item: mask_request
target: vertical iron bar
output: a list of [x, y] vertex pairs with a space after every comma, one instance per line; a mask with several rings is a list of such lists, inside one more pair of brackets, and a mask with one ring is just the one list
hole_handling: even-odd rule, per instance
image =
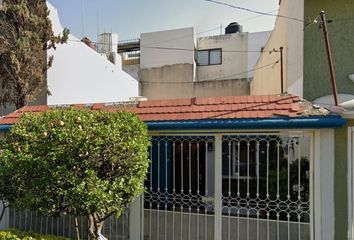
[[[198, 139], [197, 141], [197, 198], [201, 197], [200, 194], [200, 164], [199, 145], [200, 143]], [[200, 207], [198, 203], [197, 205], [197, 228], [196, 232], [197, 234], [196, 239], [200, 240], [199, 239], [199, 223]]]
[[[287, 163], [287, 175], [288, 187], [287, 192], [288, 208], [289, 210], [290, 194], [290, 186], [291, 188], [290, 179], [290, 160], [291, 162], [290, 155], [291, 155], [290, 150], [291, 152], [290, 146], [293, 142], [291, 138], [289, 138], [288, 141], [288, 154], [287, 158], [288, 162]], [[287, 239], [290, 240], [290, 209], [288, 213], [287, 211], [287, 218], [288, 222], [287, 225], [288, 229], [287, 235], [288, 233]]]
[[[150, 210], [149, 217], [149, 237], [152, 238], [152, 203], [153, 185], [152, 170], [153, 172], [153, 162], [150, 167], [150, 186], [149, 203]], [[150, 156], [152, 162], [153, 160], [153, 145], [152, 143], [150, 150]]]
[[[251, 200], [250, 199], [250, 166], [250, 141], [248, 138], [247, 143], [247, 201]], [[250, 211], [251, 210], [247, 209], [247, 240], [249, 240], [250, 234], [249, 221], [250, 215]]]
[[[231, 176], [232, 178], [231, 171], [232, 166], [231, 163], [232, 160], [231, 155], [231, 144], [232, 140], [229, 140], [228, 143], [228, 149], [229, 147], [228, 156], [229, 154], [228, 161], [229, 161], [228, 165], [229, 170], [228, 187], [228, 196], [227, 201], [228, 205], [230, 204], [231, 194]], [[228, 208], [228, 239], [230, 240], [231, 234], [231, 206], [227, 206]]]
[[[271, 140], [267, 141], [267, 167], [266, 172], [267, 170], [266, 175], [267, 175], [266, 178], [266, 198], [269, 202], [270, 198], [269, 191], [269, 156], [270, 154], [269, 149], [270, 145], [270, 141]], [[269, 209], [267, 209], [267, 240], [269, 240], [270, 235], [269, 230]]]
[[168, 178], [167, 174], [168, 156], [167, 152], [168, 150], [168, 140], [166, 140], [165, 143], [165, 192], [166, 196], [165, 203], [165, 211], [164, 228], [165, 226], [164, 232], [165, 240], [167, 239], [167, 206], [169, 199], [168, 189], [167, 184], [167, 178]]
[[189, 178], [189, 188], [188, 193], [190, 201], [188, 209], [188, 239], [190, 240], [191, 234], [191, 205], [193, 201], [192, 199], [191, 184], [191, 177], [192, 179], [191, 170], [192, 166], [191, 157], [191, 143], [192, 139], [189, 140], [188, 149], [188, 153], [189, 173], [188, 172]]
[[181, 157], [181, 195], [180, 202], [181, 200], [180, 206], [181, 204], [180, 215], [180, 227], [181, 225], [180, 232], [180, 236], [181, 240], [183, 240], [183, 207], [184, 195], [183, 176], [183, 144], [183, 140], [181, 140], [181, 151], [180, 149], [181, 154], [180, 159]]
[[156, 223], [157, 231], [157, 239], [160, 239], [160, 221], [159, 223], [160, 211], [160, 178], [160, 146], [161, 144], [159, 139], [158, 144], [158, 163], [157, 181], [158, 179], [157, 188], [157, 208], [156, 212], [157, 218], [157, 225]]
[[207, 223], [208, 215], [207, 217], [208, 209], [208, 140], [206, 140], [205, 143], [205, 194], [204, 194], [206, 199], [205, 208], [204, 228], [204, 236], [205, 240], [207, 239], [207, 229], [208, 221]]
[[[279, 183], [280, 167], [279, 163], [280, 159], [280, 144], [278, 139], [277, 146], [277, 199], [280, 203], [279, 187], [280, 187]], [[279, 236], [279, 212], [276, 213], [277, 221], [277, 238], [278, 240], [280, 239]], [[277, 209], [278, 211], [280, 210], [278, 209]]]
[[[237, 158], [237, 170], [238, 174], [237, 179], [237, 185], [238, 185], [237, 189], [237, 193], [238, 201], [240, 200], [240, 179], [241, 175], [240, 168], [240, 145], [241, 143], [239, 138], [237, 144], [238, 145]], [[240, 239], [240, 210], [238, 207], [237, 212], [237, 220], [238, 238], [236, 239]]]
[[[256, 142], [256, 167], [257, 189], [256, 198], [258, 202], [260, 200], [259, 187], [259, 175], [260, 161], [259, 157], [260, 151], [260, 144], [258, 139]], [[257, 240], [259, 240], [259, 210], [258, 208], [256, 212], [257, 218]]]
[[[172, 179], [173, 183], [173, 197], [175, 200], [176, 196], [176, 192], [175, 183], [176, 178], [175, 161], [176, 161], [175, 156], [175, 140], [173, 140], [172, 159], [173, 157], [173, 175]], [[172, 239], [174, 240], [175, 238], [175, 227], [175, 201], [173, 201], [172, 210]]]
[[[298, 147], [298, 201], [301, 201], [301, 151], [300, 138], [299, 138], [297, 143]], [[301, 212], [299, 212], [298, 215], [298, 240], [301, 240]]]

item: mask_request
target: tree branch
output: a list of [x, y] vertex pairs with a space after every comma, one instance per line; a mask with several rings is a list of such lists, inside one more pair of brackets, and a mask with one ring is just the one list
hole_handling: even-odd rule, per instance
[[99, 222], [101, 222], [107, 219], [114, 214], [118, 212], [116, 211], [114, 211], [102, 217], [100, 217], [98, 218]]

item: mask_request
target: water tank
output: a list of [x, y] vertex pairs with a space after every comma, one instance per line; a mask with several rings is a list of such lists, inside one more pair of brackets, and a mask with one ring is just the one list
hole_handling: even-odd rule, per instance
[[229, 34], [242, 32], [242, 27], [239, 23], [235, 22], [233, 22], [229, 24], [225, 29], [225, 34]]

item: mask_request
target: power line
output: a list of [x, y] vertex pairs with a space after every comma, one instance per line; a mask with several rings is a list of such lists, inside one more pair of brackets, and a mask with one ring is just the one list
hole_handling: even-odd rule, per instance
[[242, 72], [235, 74], [217, 78], [215, 79], [199, 81], [177, 81], [173, 82], [157, 81], [140, 81], [140, 83], [145, 84], [193, 84], [196, 82], [201, 82], [217, 80], [222, 80], [220, 81], [227, 80], [232, 80], [231, 77], [233, 77], [245, 74], [252, 72], [258, 71], [259, 70], [270, 66], [274, 66], [275, 64], [279, 63], [279, 60], [276, 61], [266, 65], [260, 66], [262, 67], [255, 68], [251, 70]]
[[[260, 50], [222, 50], [223, 53], [227, 52], [234, 53], [247, 53], [252, 52], [256, 53], [267, 52], [271, 53], [272, 52], [278, 52], [278, 50], [267, 51], [263, 50], [264, 51]], [[185, 51], [198, 51], [200, 50], [196, 49], [178, 48], [162, 47], [144, 47], [146, 48], [153, 49], [168, 50]], [[200, 51], [203, 51], [202, 48]]]
[[[194, 36], [194, 34], [187, 34], [189, 35], [184, 35], [174, 38], [167, 39], [152, 43], [148, 43], [143, 45], [140, 46], [142, 47], [149, 46], [161, 43], [177, 40], [183, 38]], [[195, 35], [198, 35], [212, 31], [219, 30], [220, 28], [221, 27], [216, 27], [218, 28], [215, 28], [204, 31], [196, 33]]]
[[[268, 53], [279, 52], [279, 50], [277, 50], [273, 49], [273, 50], [266, 51], [268, 50], [222, 50], [223, 53], [260, 53], [264, 52]], [[162, 50], [181, 51], [189, 51], [194, 52], [199, 50], [197, 49], [180, 48], [166, 47], [145, 47], [143, 48], [154, 49]], [[91, 42], [95, 44], [106, 45], [120, 45], [118, 44], [100, 43], [92, 41]], [[68, 41], [75, 42], [83, 42], [80, 40], [68, 39]], [[143, 47], [143, 45], [139, 46], [142, 47]], [[203, 51], [202, 48], [201, 51]]]
[[258, 11], [242, 7], [237, 6], [223, 2], [221, 2], [213, 0], [203, 0], [205, 1], [217, 4], [226, 6], [240, 10], [245, 11], [262, 15], [266, 16], [279, 17], [288, 19], [301, 22], [305, 22], [302, 20], [297, 18], [291, 17], [286, 16], [277, 14], [273, 14], [265, 12]]

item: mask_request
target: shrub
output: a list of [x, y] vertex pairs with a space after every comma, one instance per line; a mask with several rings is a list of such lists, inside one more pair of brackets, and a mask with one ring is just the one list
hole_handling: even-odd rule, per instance
[[46, 215], [57, 216], [68, 214], [74, 216], [87, 216], [89, 220], [89, 234], [91, 239], [99, 239], [104, 220], [113, 214], [119, 215], [125, 205], [130, 203], [144, 191], [144, 180], [149, 166], [148, 153], [149, 139], [146, 125], [132, 113], [126, 112], [105, 112], [69, 109], [53, 109], [42, 114], [24, 114], [20, 122], [12, 127], [10, 132], [1, 144], [0, 161], [0, 196], [9, 201], [13, 208], [34, 210]]
[[68, 240], [68, 238], [61, 237], [49, 235], [41, 235], [36, 233], [30, 232], [22, 232], [17, 230], [11, 229], [10, 230], [2, 231], [0, 231], [0, 240]]

